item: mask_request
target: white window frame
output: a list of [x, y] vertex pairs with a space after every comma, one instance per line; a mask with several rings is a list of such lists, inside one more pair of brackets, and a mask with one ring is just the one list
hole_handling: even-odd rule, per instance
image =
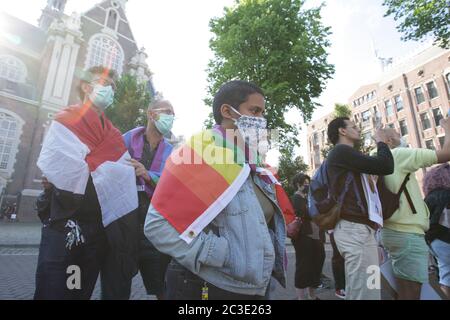
[[[426, 111], [421, 113], [420, 112], [419, 117], [421, 125], [423, 131], [431, 130], [433, 128], [430, 117], [429, 118], [429, 114], [428, 111]], [[422, 115], [425, 114], [428, 116], [428, 120], [430, 123], [430, 127], [426, 129], [424, 129], [423, 124]]]
[[[437, 99], [440, 95], [439, 92], [435, 79], [431, 79], [429, 80], [424, 82], [426, 93], [427, 91], [427, 95], [430, 101]], [[437, 93], [437, 96], [432, 98], [428, 89], [428, 85], [429, 83], [433, 83]]]
[[93, 43], [99, 38], [105, 38], [110, 41], [112, 42], [118, 47], [120, 55], [120, 59], [118, 63], [118, 68], [116, 69], [113, 68], [117, 73], [120, 77], [123, 71], [124, 61], [125, 57], [123, 49], [119, 42], [114, 39], [110, 36], [103, 33], [97, 33], [92, 36], [89, 41], [88, 48], [86, 56], [85, 65], [85, 69], [89, 69], [89, 68], [97, 65], [92, 64], [91, 66], [90, 62], [91, 60], [91, 56], [93, 53]]
[[[407, 137], [409, 134], [409, 130], [408, 123], [406, 118], [405, 118], [398, 120], [399, 126], [400, 135], [403, 137]], [[402, 125], [401, 127], [401, 122], [404, 122], [406, 126], [407, 133], [404, 136], [402, 133], [402, 129], [401, 131]]]
[[[426, 102], [427, 98], [425, 94], [425, 91], [422, 85], [418, 86], [417, 86], [413, 88], [414, 96], [416, 105], [420, 105]], [[417, 100], [416, 89], [420, 89], [422, 90], [422, 94], [424, 98], [424, 100], [423, 101], [419, 103]]]
[[[400, 93], [396, 95], [394, 95], [393, 100], [394, 100], [395, 108], [396, 112], [403, 111], [405, 110], [405, 106], [403, 98], [401, 94]], [[402, 107], [399, 111], [398, 106], [396, 99], [396, 97], [399, 97], [402, 105]]]
[[[388, 118], [394, 115], [395, 115], [394, 104], [392, 101], [393, 100], [389, 98], [389, 99], [384, 100], [384, 102], [383, 102], [386, 114], [387, 119]], [[392, 112], [390, 115], [388, 112], [388, 107], [386, 106], [386, 102], [389, 102], [391, 107]]]
[[6, 169], [0, 168], [0, 172], [5, 174], [8, 179], [11, 177], [14, 171], [14, 167], [17, 159], [17, 155], [23, 131], [23, 127], [25, 122], [22, 118], [15, 113], [9, 110], [0, 107], [0, 113], [2, 113], [13, 118], [17, 121], [16, 136], [12, 138], [13, 142], [9, 156], [7, 167]]
[[21, 72], [19, 79], [12, 79], [8, 77], [4, 77], [0, 75], [0, 78], [16, 83], [25, 83], [28, 75], [28, 71], [26, 66], [24, 62], [20, 59], [14, 56], [6, 54], [2, 54], [1, 56], [0, 54], [0, 61], [3, 59], [10, 59], [17, 63]]
[[[105, 28], [107, 28], [116, 32], [118, 31], [118, 27], [121, 19], [121, 17], [119, 13], [116, 9], [111, 8], [107, 10], [106, 13], [104, 24]], [[117, 17], [114, 29], [109, 28], [108, 26], [108, 22], [110, 15], [111, 11], [113, 11], [116, 13]]]
[[442, 106], [438, 106], [436, 107], [432, 107], [431, 110], [433, 116], [433, 120], [435, 125], [435, 127], [440, 127], [439, 123], [436, 124], [435, 118], [434, 116], [434, 112], [432, 112], [436, 109], [439, 109], [441, 113], [443, 119], [445, 118], [444, 115], [443, 111], [441, 107]]
[[[363, 111], [361, 114], [361, 118], [363, 123], [365, 123], [369, 121], [370, 121], [370, 119], [372, 115], [371, 110], [370, 109]], [[364, 116], [366, 114], [367, 116], [366, 120]]]

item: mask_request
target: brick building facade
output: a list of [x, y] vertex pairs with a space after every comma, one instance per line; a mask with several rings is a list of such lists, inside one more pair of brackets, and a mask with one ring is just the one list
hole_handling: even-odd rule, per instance
[[41, 192], [41, 173], [36, 164], [46, 131], [55, 113], [69, 105], [79, 103], [78, 90], [79, 76], [83, 70], [95, 65], [112, 66], [119, 74], [128, 73], [136, 75], [140, 81], [146, 82], [150, 91], [154, 94], [150, 71], [146, 62], [147, 56], [144, 49], [139, 48], [133, 36], [126, 14], [126, 0], [116, 0], [100, 1], [87, 11], [81, 14], [74, 13], [69, 16], [64, 13], [67, 0], [48, 0], [40, 18], [38, 26], [34, 26], [7, 14], [0, 14], [3, 29], [0, 35], [0, 185], [2, 204], [16, 202], [19, 221], [37, 220], [34, 205], [35, 197]]

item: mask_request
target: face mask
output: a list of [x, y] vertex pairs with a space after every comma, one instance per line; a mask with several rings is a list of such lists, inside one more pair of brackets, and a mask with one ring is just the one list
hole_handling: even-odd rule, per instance
[[408, 145], [405, 139], [403, 137], [400, 139], [400, 143], [398, 147], [407, 148], [408, 146]]
[[267, 119], [260, 117], [254, 117], [240, 114], [234, 107], [231, 107], [234, 112], [241, 116], [239, 119], [233, 119], [236, 126], [244, 139], [248, 138], [252, 141], [250, 138], [257, 138], [253, 141], [258, 141], [261, 139], [257, 139], [263, 134], [259, 130], [266, 130], [267, 126]]
[[159, 114], [159, 119], [157, 120], [155, 120], [155, 125], [157, 129], [161, 134], [165, 136], [170, 133], [171, 130], [173, 126], [174, 119], [174, 115], [163, 114]]
[[93, 87], [93, 90], [89, 97], [89, 98], [95, 106], [104, 111], [109, 107], [111, 106], [114, 100], [114, 92], [112, 88], [112, 86], [103, 86], [99, 84], [98, 84]]

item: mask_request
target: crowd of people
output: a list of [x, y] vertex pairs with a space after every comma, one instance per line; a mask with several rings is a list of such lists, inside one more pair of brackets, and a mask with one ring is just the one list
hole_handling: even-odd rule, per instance
[[7, 203], [3, 208], [0, 214], [0, 221], [3, 220], [13, 222], [17, 221], [17, 217], [16, 210], [17, 212], [17, 207], [16, 203], [11, 203], [13, 204]]
[[[296, 191], [288, 202], [280, 199], [281, 186], [276, 174], [264, 161], [268, 143], [264, 91], [253, 83], [237, 80], [224, 83], [214, 96], [213, 107], [215, 126], [195, 135], [175, 149], [167, 138], [171, 133], [175, 112], [169, 101], [157, 100], [148, 105], [146, 126], [133, 129], [122, 135], [103, 112], [113, 104], [116, 73], [100, 66], [88, 69], [80, 82], [80, 104], [66, 108], [54, 118], [37, 163], [43, 174], [44, 192], [39, 196], [36, 205], [43, 227], [37, 267], [35, 299], [90, 299], [99, 275], [101, 280], [101, 298], [107, 300], [125, 300], [130, 298], [132, 278], [140, 271], [147, 293], [160, 299], [179, 300], [271, 300], [271, 287], [275, 281], [287, 288], [286, 223], [294, 213], [301, 224], [292, 241], [296, 255], [295, 286], [300, 300], [317, 299], [316, 288], [320, 286], [325, 256], [324, 239], [329, 236], [333, 250], [332, 264], [336, 297], [348, 299], [381, 299], [380, 289], [368, 285], [368, 267], [379, 266], [380, 244], [389, 252], [397, 283], [397, 299], [419, 299], [421, 285], [428, 281], [428, 259], [430, 251], [437, 258], [442, 291], [449, 296], [450, 278], [450, 243], [449, 239], [450, 201], [450, 119], [440, 121], [446, 133], [444, 147], [439, 151], [405, 148], [399, 134], [393, 129], [379, 129], [374, 137], [378, 147], [373, 155], [366, 155], [354, 149], [360, 138], [359, 128], [347, 118], [337, 118], [328, 125], [328, 139], [334, 145], [321, 169], [313, 178], [301, 173], [289, 178]], [[383, 217], [384, 203], [378, 188], [386, 188], [399, 196], [399, 205], [389, 218]], [[69, 266], [79, 266], [81, 279], [79, 289], [67, 285]], [[424, 181], [424, 202], [414, 172], [439, 163], [443, 165], [429, 169]], [[332, 211], [337, 217], [331, 226], [322, 224], [321, 219]], [[320, 172], [326, 172], [328, 184], [318, 184]], [[381, 232], [381, 243], [376, 236]]]

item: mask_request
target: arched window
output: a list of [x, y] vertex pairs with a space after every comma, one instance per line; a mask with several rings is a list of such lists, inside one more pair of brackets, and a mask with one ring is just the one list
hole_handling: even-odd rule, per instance
[[103, 66], [114, 70], [120, 75], [122, 72], [124, 56], [122, 49], [118, 43], [110, 37], [103, 35], [98, 35], [91, 38], [87, 58], [86, 69], [95, 66]]
[[8, 80], [12, 82], [20, 83], [24, 83], [26, 79], [27, 75], [27, 70], [25, 64], [19, 59], [12, 56], [6, 55], [0, 55], [0, 77]]
[[111, 10], [108, 11], [107, 17], [107, 21], [106, 26], [111, 29], [117, 31], [118, 21], [118, 14], [116, 10], [111, 9]]
[[0, 111], [0, 171], [11, 173], [13, 168], [17, 151], [21, 131], [22, 121], [18, 119], [7, 113]]

